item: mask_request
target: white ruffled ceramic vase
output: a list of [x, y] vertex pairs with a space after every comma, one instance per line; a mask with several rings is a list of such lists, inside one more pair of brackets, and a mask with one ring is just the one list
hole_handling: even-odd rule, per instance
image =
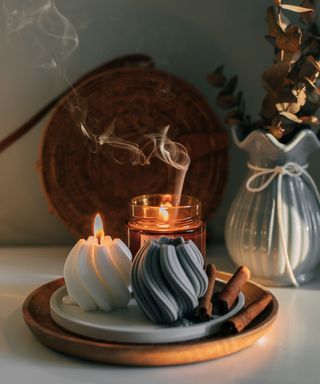
[[298, 286], [312, 279], [315, 267], [320, 262], [320, 203], [318, 190], [307, 169], [308, 165], [307, 161], [309, 154], [320, 147], [320, 143], [316, 135], [310, 130], [302, 130], [287, 144], [282, 144], [272, 135], [260, 130], [254, 131], [244, 138], [240, 138], [238, 130], [233, 128], [233, 137], [237, 146], [249, 153], [248, 174], [236, 196], [228, 214], [225, 231], [226, 244], [233, 261], [238, 265], [244, 264], [250, 268], [252, 277], [264, 284], [271, 285], [291, 285]]

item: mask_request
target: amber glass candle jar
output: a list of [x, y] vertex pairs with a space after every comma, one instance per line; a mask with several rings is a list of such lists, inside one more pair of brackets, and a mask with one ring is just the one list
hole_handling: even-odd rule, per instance
[[142, 245], [147, 241], [151, 239], [158, 239], [162, 236], [173, 238], [181, 236], [186, 240], [191, 239], [197, 246], [204, 257], [206, 250], [206, 228], [201, 216], [201, 203], [197, 198], [185, 195], [182, 195], [178, 205], [175, 204], [177, 197], [171, 194], [151, 194], [149, 195], [143, 195], [132, 198], [129, 204], [130, 213], [127, 224], [128, 234], [128, 245], [133, 255], [135, 255]]

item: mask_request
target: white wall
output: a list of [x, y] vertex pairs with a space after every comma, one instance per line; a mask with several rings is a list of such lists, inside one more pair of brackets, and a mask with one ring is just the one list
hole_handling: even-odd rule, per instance
[[[181, 76], [199, 88], [213, 105], [214, 92], [206, 83], [206, 74], [219, 63], [224, 63], [229, 74], [239, 74], [240, 85], [245, 94], [249, 111], [257, 116], [263, 94], [260, 79], [263, 69], [271, 65], [272, 49], [263, 38], [266, 28], [264, 20], [266, 8], [272, 0], [197, 0], [67, 0], [56, 0], [57, 7], [71, 20], [78, 30], [81, 44], [68, 63], [67, 72], [70, 80], [76, 79], [87, 71], [112, 58], [126, 53], [143, 52], [153, 56], [159, 67]], [[0, 245], [17, 244], [68, 244], [74, 241], [59, 220], [49, 214], [36, 169], [39, 144], [45, 121], [0, 156]], [[34, 67], [29, 44], [8, 45], [3, 12], [0, 8], [0, 139], [11, 132], [65, 87], [56, 82], [56, 74], [52, 71], [47, 71]], [[245, 155], [231, 145], [230, 175], [227, 190], [223, 204], [211, 221], [211, 232], [217, 240], [222, 240], [224, 221], [227, 209], [245, 174]], [[315, 155], [312, 163], [315, 170]]]

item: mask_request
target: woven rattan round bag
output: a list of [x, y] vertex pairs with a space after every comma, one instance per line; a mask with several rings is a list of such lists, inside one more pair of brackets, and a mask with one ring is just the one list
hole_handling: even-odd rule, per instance
[[[125, 238], [125, 224], [128, 214], [128, 203], [132, 197], [143, 194], [173, 192], [170, 185], [173, 170], [157, 159], [153, 160], [149, 166], [139, 166], [130, 164], [130, 154], [126, 151], [116, 150], [108, 145], [96, 146], [85, 137], [81, 130], [81, 121], [93, 132], [99, 134], [111, 126], [114, 132], [123, 139], [137, 143], [145, 134], [159, 132], [166, 126], [170, 125], [168, 137], [185, 145], [191, 157], [191, 164], [186, 176], [183, 193], [198, 197], [202, 202], [205, 219], [219, 205], [225, 185], [227, 170], [227, 137], [210, 107], [197, 90], [186, 82], [164, 71], [154, 68], [151, 59], [143, 56], [130, 56], [112, 62], [87, 75], [75, 85], [75, 89], [66, 93], [54, 110], [43, 137], [40, 154], [40, 169], [46, 194], [50, 204], [50, 208], [66, 225], [76, 235], [86, 237], [92, 233], [92, 220], [97, 211], [102, 214], [107, 234]], [[69, 110], [80, 105], [79, 120], [75, 119]]]

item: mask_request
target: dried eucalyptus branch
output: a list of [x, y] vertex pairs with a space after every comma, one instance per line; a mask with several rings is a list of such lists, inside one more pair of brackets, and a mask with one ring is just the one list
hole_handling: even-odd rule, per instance
[[[262, 83], [266, 93], [262, 103], [261, 114], [261, 120], [253, 123], [245, 111], [245, 104], [240, 91], [236, 93], [237, 77], [227, 80], [223, 73], [222, 65], [207, 77], [212, 86], [221, 88], [216, 100], [218, 106], [229, 111], [225, 119], [226, 125], [238, 125], [244, 134], [250, 133], [253, 129], [262, 128], [272, 133], [275, 137], [283, 142], [289, 141], [301, 129], [314, 129], [319, 134], [320, 121], [317, 115], [320, 105], [320, 33], [317, 25], [316, 0], [303, 0], [299, 6], [288, 4], [283, 4], [281, 0], [274, 0], [274, 5], [267, 9], [267, 22], [268, 30], [266, 38], [274, 47], [274, 64], [262, 74]], [[299, 14], [299, 21], [295, 24], [291, 23], [284, 13], [294, 12]]]

